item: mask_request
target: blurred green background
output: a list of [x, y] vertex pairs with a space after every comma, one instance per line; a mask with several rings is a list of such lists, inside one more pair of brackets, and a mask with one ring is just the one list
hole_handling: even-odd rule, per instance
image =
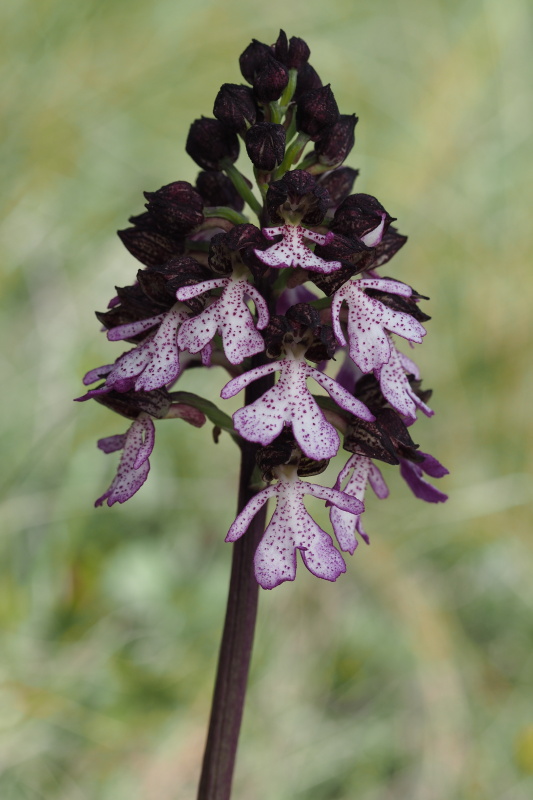
[[[532, 461], [530, 308], [531, 104], [527, 67], [533, 43], [529, 0], [381, 0], [259, 3], [169, 0], [19, 0], [2, 4], [2, 287], [2, 504], [0, 604], [3, 643], [0, 664], [0, 797], [4, 800], [182, 800], [194, 797], [209, 708], [231, 553], [223, 539], [234, 513], [237, 452], [227, 436], [214, 446], [208, 426], [197, 432], [181, 422], [159, 423], [149, 482], [126, 506], [92, 508], [112, 477], [117, 458], [97, 452], [95, 439], [125, 430], [126, 422], [97, 404], [73, 405], [84, 371], [121, 353], [101, 335], [92, 310], [103, 310], [116, 285], [131, 284], [138, 265], [114, 236], [130, 214], [142, 211], [142, 192], [180, 178], [194, 181], [198, 170], [183, 151], [188, 125], [201, 114], [209, 115], [221, 82], [240, 82], [237, 57], [253, 36], [272, 43], [280, 27], [309, 41], [312, 64], [335, 92], [342, 113], [358, 113], [357, 143], [348, 163], [361, 169], [358, 190], [377, 195], [411, 240], [386, 271], [431, 296], [429, 336], [416, 355], [434, 397], [435, 418], [418, 422], [415, 440], [449, 467], [451, 475], [437, 484], [451, 495], [445, 507], [416, 501], [392, 467], [384, 470], [392, 491], [387, 503], [369, 497], [365, 522], [373, 545], [360, 547], [336, 585], [313, 579], [300, 564], [296, 583], [261, 593], [258, 631], [235, 785], [235, 800], [524, 800], [533, 796], [533, 567], [531, 530]], [[187, 373], [180, 387], [215, 399], [225, 377], [217, 370]], [[342, 461], [340, 456], [327, 473], [331, 483]]]

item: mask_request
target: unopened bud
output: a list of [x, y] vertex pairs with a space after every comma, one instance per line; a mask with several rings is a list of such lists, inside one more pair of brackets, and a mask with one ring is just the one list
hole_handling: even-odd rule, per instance
[[251, 84], [253, 84], [256, 73], [262, 69], [268, 57], [272, 55], [272, 50], [270, 46], [257, 40], [253, 39], [251, 43], [240, 56], [239, 63], [242, 75]]
[[337, 209], [331, 225], [331, 230], [359, 240], [368, 247], [374, 247], [379, 244], [393, 219], [375, 197], [362, 193], [351, 195], [346, 198]]
[[289, 80], [289, 74], [287, 68], [279, 61], [271, 55], [268, 55], [261, 69], [257, 72], [253, 82], [253, 86], [254, 92], [258, 100], [263, 103], [271, 102], [278, 99], [287, 85]]
[[204, 202], [205, 206], [227, 206], [241, 212], [244, 206], [244, 201], [235, 188], [231, 180], [222, 172], [210, 170], [212, 171], [203, 171], [199, 173], [196, 182], [196, 188]]
[[203, 202], [199, 193], [187, 181], [177, 181], [161, 188], [155, 192], [145, 192], [144, 196], [148, 200], [146, 207], [151, 216], [163, 230], [183, 235], [191, 231], [203, 222]]
[[217, 119], [202, 117], [191, 124], [186, 144], [186, 151], [200, 167], [206, 170], [223, 170], [223, 161], [228, 160], [233, 163], [237, 160], [239, 153], [239, 144], [237, 135]]
[[313, 89], [302, 95], [297, 104], [296, 117], [297, 130], [307, 134], [313, 141], [317, 141], [324, 130], [337, 122], [339, 117], [339, 110], [334, 96], [329, 84], [318, 89]]
[[307, 44], [304, 40], [297, 37], [291, 37], [290, 41], [287, 41], [287, 37], [284, 31], [280, 30], [279, 36], [274, 48], [275, 57], [285, 65], [288, 69], [301, 69], [308, 61], [310, 54], [310, 50]]
[[344, 161], [353, 147], [355, 142], [354, 131], [358, 119], [354, 113], [353, 115], [340, 115], [338, 120], [335, 124], [324, 131], [316, 143], [315, 150], [320, 164], [331, 166], [340, 166]]
[[286, 133], [284, 125], [266, 122], [261, 122], [251, 127], [247, 132], [245, 138], [246, 149], [249, 157], [256, 168], [265, 171], [272, 171], [282, 162], [285, 153]]
[[351, 193], [355, 180], [360, 172], [350, 167], [341, 167], [326, 174], [319, 179], [319, 184], [328, 191], [331, 199], [332, 207], [336, 207]]
[[321, 223], [331, 202], [327, 191], [317, 183], [316, 179], [304, 170], [293, 170], [286, 173], [283, 178], [270, 184], [266, 197], [266, 205], [272, 222], [280, 222], [291, 221], [297, 218], [304, 224], [317, 225]]
[[311, 90], [315, 90], [322, 87], [322, 81], [314, 68], [309, 63], [305, 63], [298, 72], [296, 87], [293, 99], [296, 101], [305, 93]]
[[185, 246], [185, 236], [174, 236], [161, 231], [153, 217], [149, 212], [130, 218], [134, 226], [117, 232], [120, 239], [128, 251], [145, 266], [156, 266], [166, 261], [173, 256], [183, 253]]

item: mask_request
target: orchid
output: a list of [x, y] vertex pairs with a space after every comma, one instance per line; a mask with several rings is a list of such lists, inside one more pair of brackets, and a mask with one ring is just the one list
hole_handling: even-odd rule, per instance
[[432, 416], [434, 412], [419, 398], [412, 388], [406, 374], [412, 374], [418, 380], [420, 376], [418, 368], [414, 362], [404, 354], [398, 351], [391, 341], [389, 361], [373, 371], [380, 382], [381, 390], [387, 401], [412, 424], [416, 419], [417, 407], [428, 417]]
[[119, 450], [123, 450], [116, 475], [107, 491], [95, 501], [95, 505], [100, 507], [106, 499], [108, 507], [117, 502], [123, 503], [130, 498], [139, 490], [146, 480], [150, 468], [149, 459], [153, 449], [155, 437], [155, 428], [149, 415], [143, 412], [134, 421], [126, 433], [105, 438], [98, 441], [98, 447], [105, 453], [111, 453]]
[[316, 524], [305, 508], [303, 501], [304, 495], [313, 495], [352, 515], [362, 513], [364, 506], [360, 500], [337, 490], [302, 481], [298, 478], [295, 467], [277, 467], [278, 483], [263, 490], [246, 505], [230, 528], [226, 538], [226, 542], [234, 542], [245, 533], [252, 519], [271, 496], [276, 498], [276, 509], [255, 554], [254, 563], [256, 580], [264, 589], [272, 589], [285, 581], [294, 581], [296, 574], [296, 550], [300, 550], [303, 562], [309, 571], [316, 576], [334, 582], [346, 569], [344, 561], [334, 546], [331, 537]]
[[[354, 454], [349, 459], [339, 474], [334, 487], [339, 490], [344, 480], [348, 477], [345, 487], [343, 491], [363, 502], [367, 485], [369, 483], [378, 498], [383, 499], [389, 496], [389, 491], [380, 471], [373, 463], [370, 458]], [[338, 507], [332, 506], [330, 513], [330, 517], [333, 528], [341, 549], [353, 555], [358, 543], [355, 535], [356, 531], [368, 545], [369, 539], [363, 527], [361, 520], [361, 514], [353, 515]]]
[[235, 395], [253, 381], [279, 370], [280, 376], [278, 383], [252, 404], [238, 410], [233, 416], [235, 428], [246, 440], [267, 445], [281, 433], [284, 425], [291, 424], [297, 442], [305, 455], [316, 460], [333, 457], [339, 448], [339, 438], [335, 429], [327, 420], [306, 386], [307, 379], [312, 378], [324, 388], [340, 407], [356, 416], [370, 420], [375, 419], [366, 406], [328, 376], [309, 366], [303, 358], [285, 358], [273, 363], [261, 366], [231, 380], [221, 391], [221, 398], [226, 399]]
[[392, 344], [387, 331], [393, 332], [410, 341], [420, 343], [426, 332], [422, 325], [409, 314], [391, 309], [378, 300], [365, 294], [365, 289], [375, 289], [407, 297], [412, 295], [412, 288], [398, 281], [375, 279], [361, 279], [357, 281], [349, 281], [336, 292], [333, 298], [331, 308], [333, 327], [338, 342], [342, 347], [347, 345], [339, 320], [342, 303], [346, 302], [348, 306], [348, 319], [347, 323], [350, 357], [364, 374], [378, 368], [390, 360]]
[[[240, 364], [245, 358], [256, 354], [264, 350], [264, 342], [259, 331], [265, 328], [269, 320], [268, 306], [257, 288], [244, 279], [233, 278], [218, 278], [200, 283], [195, 286], [180, 288], [177, 293], [178, 300], [188, 300], [216, 288], [223, 288], [223, 293], [197, 316], [189, 319], [182, 325], [178, 337], [178, 343], [181, 348], [195, 354], [203, 349], [213, 338], [218, 330], [221, 334], [225, 353], [231, 364]], [[245, 296], [252, 298], [256, 305], [258, 319], [256, 327], [245, 301]]]
[[265, 264], [274, 268], [295, 267], [300, 267], [314, 272], [329, 273], [339, 269], [341, 265], [339, 261], [327, 261], [314, 254], [304, 242], [304, 238], [322, 245], [328, 244], [335, 236], [332, 232], [324, 235], [305, 228], [300, 225], [287, 224], [277, 227], [263, 228], [262, 232], [265, 237], [271, 240], [281, 233], [283, 238], [266, 250], [255, 250], [256, 255]]
[[[369, 543], [362, 521], [367, 485], [382, 499], [390, 492], [375, 461], [397, 468], [416, 497], [435, 504], [447, 498], [423, 477], [442, 478], [448, 471], [432, 456], [419, 450], [409, 433], [419, 410], [431, 417], [430, 390], [422, 389], [417, 364], [397, 350], [393, 334], [404, 338], [412, 347], [422, 342], [428, 317], [418, 304], [425, 298], [406, 284], [378, 273], [408, 241], [391, 223], [395, 220], [375, 196], [352, 190], [359, 171], [343, 165], [354, 144], [355, 115], [340, 113], [332, 88], [311, 67], [307, 42], [282, 32], [273, 46], [254, 39], [238, 59], [243, 78], [250, 85], [224, 83], [215, 99], [212, 118], [202, 116], [190, 125], [185, 150], [200, 169], [195, 185], [179, 180], [145, 193], [146, 206], [118, 236], [138, 263], [130, 285], [116, 288], [106, 310], [96, 314], [110, 342], [129, 341], [132, 348], [115, 358], [102, 357], [103, 366], [89, 369], [82, 382], [90, 389], [78, 401], [92, 399], [130, 420], [128, 431], [97, 441], [103, 453], [122, 452], [115, 477], [96, 505], [125, 503], [147, 480], [157, 421], [180, 419], [196, 427], [212, 422], [214, 443], [229, 435], [241, 457], [237, 513], [225, 539], [233, 545], [232, 575], [209, 734], [198, 797], [202, 800], [230, 800], [231, 782], [254, 630], [258, 587], [272, 589], [296, 577], [297, 550], [312, 575], [333, 583], [347, 568], [330, 534], [320, 527], [303, 502], [309, 495], [327, 503], [332, 529], [342, 552], [354, 553], [359, 537]], [[245, 390], [243, 405], [230, 416], [214, 402], [190, 392], [191, 367], [213, 367], [207, 378], [224, 402]], [[305, 480], [324, 471], [341, 446], [351, 454], [331, 489]], [[236, 167], [242, 139], [252, 165], [256, 186]], [[277, 504], [267, 524], [267, 501], [272, 498]], [[309, 379], [321, 387], [318, 395], [310, 394]]]

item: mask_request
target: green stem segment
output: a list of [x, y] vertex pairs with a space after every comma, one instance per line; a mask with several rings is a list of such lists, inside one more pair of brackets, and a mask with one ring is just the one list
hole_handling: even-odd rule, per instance
[[295, 139], [289, 146], [286, 151], [283, 161], [276, 171], [275, 176], [276, 180], [282, 177], [300, 157], [301, 153], [310, 139], [308, 135], [300, 131]]
[[247, 218], [234, 209], [223, 206], [216, 206], [204, 208], [204, 217], [208, 218], [215, 217], [222, 218], [228, 220], [236, 225], [250, 222]]
[[227, 162], [223, 164], [224, 171], [232, 182], [237, 191], [244, 200], [252, 209], [257, 216], [261, 218], [262, 210], [262, 206], [253, 193], [244, 176], [238, 170], [233, 163]]

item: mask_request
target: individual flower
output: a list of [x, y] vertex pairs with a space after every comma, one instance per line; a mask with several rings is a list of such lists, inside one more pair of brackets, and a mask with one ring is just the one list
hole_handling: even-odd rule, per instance
[[[379, 469], [369, 458], [355, 454], [350, 457], [338, 476], [334, 488], [339, 491], [345, 478], [349, 478], [342, 492], [354, 497], [363, 503], [367, 484], [369, 483], [378, 498], [383, 499], [389, 495], [388, 488]], [[361, 514], [348, 513], [338, 506], [332, 506], [330, 513], [330, 519], [337, 539], [342, 550], [353, 554], [358, 544], [355, 533], [357, 532], [368, 545], [369, 539], [362, 525]]]
[[274, 268], [295, 267], [300, 267], [314, 272], [327, 273], [337, 270], [342, 266], [338, 261], [327, 261], [314, 254], [305, 243], [304, 238], [319, 244], [326, 244], [335, 236], [330, 232], [325, 235], [307, 229], [299, 225], [287, 224], [279, 227], [263, 228], [262, 232], [265, 237], [271, 240], [280, 234], [283, 238], [271, 247], [265, 250], [255, 250], [257, 257], [265, 264]]
[[[187, 300], [214, 289], [223, 288], [221, 296], [217, 298], [198, 315], [189, 319], [182, 325], [178, 337], [179, 347], [193, 353], [199, 352], [210, 342], [218, 331], [221, 335], [225, 353], [231, 364], [239, 364], [246, 358], [264, 350], [264, 341], [258, 330], [262, 329], [268, 324], [269, 318], [268, 307], [258, 289], [243, 278], [223, 277], [200, 283], [195, 286], [183, 287], [177, 291], [178, 300]], [[256, 325], [245, 301], [246, 296], [251, 297], [256, 306], [258, 317]]]
[[155, 427], [149, 415], [142, 411], [125, 434], [116, 435], [99, 440], [97, 446], [105, 453], [111, 453], [119, 450], [123, 450], [116, 475], [107, 491], [95, 501], [95, 506], [101, 506], [107, 499], [107, 505], [112, 506], [115, 502], [123, 503], [134, 495], [144, 483], [148, 475], [150, 467], [149, 458], [153, 449], [155, 436]]
[[120, 392], [131, 388], [147, 391], [165, 386], [175, 381], [180, 373], [180, 361], [177, 334], [179, 325], [188, 319], [190, 312], [178, 303], [170, 311], [163, 315], [120, 326], [108, 332], [108, 338], [113, 341], [129, 338], [159, 324], [157, 332], [148, 336], [135, 348], [119, 357], [106, 379], [107, 390], [114, 389]]
[[235, 395], [250, 383], [275, 371], [280, 371], [279, 382], [253, 403], [236, 411], [233, 416], [235, 429], [247, 440], [265, 445], [269, 444], [282, 432], [284, 425], [291, 425], [296, 441], [305, 455], [316, 460], [331, 458], [338, 452], [339, 438], [335, 429], [327, 420], [307, 388], [306, 381], [311, 377], [324, 388], [340, 407], [359, 417], [370, 420], [375, 418], [365, 405], [351, 395], [331, 378], [307, 364], [303, 358], [289, 357], [253, 369], [229, 381], [221, 392], [221, 398], [226, 399]]
[[302, 481], [298, 478], [296, 466], [289, 465], [274, 468], [278, 483], [268, 487], [252, 498], [238, 516], [226, 536], [226, 542], [234, 542], [245, 533], [252, 519], [270, 497], [276, 497], [276, 508], [257, 549], [254, 560], [255, 575], [258, 582], [264, 589], [272, 589], [287, 580], [294, 581], [296, 574], [296, 550], [300, 550], [303, 562], [309, 571], [316, 576], [333, 582], [347, 570], [343, 559], [334, 546], [331, 537], [317, 525], [308, 513], [303, 501], [304, 495], [312, 495], [328, 502], [348, 513], [360, 514], [365, 506], [357, 499], [337, 490]]
[[427, 417], [433, 416], [433, 412], [414, 391], [408, 379], [407, 374], [414, 375], [415, 379], [419, 379], [419, 372], [415, 363], [409, 358], [397, 350], [391, 340], [390, 347], [391, 347], [389, 360], [373, 371], [379, 382], [382, 393], [391, 406], [404, 416], [409, 423], [413, 423], [416, 419], [416, 412], [418, 407]]
[[296, 169], [286, 173], [281, 179], [270, 183], [266, 196], [266, 205], [270, 219], [274, 223], [281, 223], [300, 224], [311, 226], [321, 224], [331, 203], [331, 198], [326, 188], [317, 181], [315, 177], [304, 170]]
[[375, 289], [410, 298], [412, 291], [411, 287], [397, 281], [381, 279], [361, 279], [348, 282], [336, 292], [332, 300], [331, 311], [333, 327], [338, 342], [342, 347], [347, 345], [339, 320], [342, 303], [346, 302], [348, 306], [348, 317], [347, 324], [350, 357], [363, 373], [378, 369], [390, 359], [392, 343], [386, 331], [391, 331], [410, 341], [420, 343], [426, 332], [422, 325], [409, 314], [391, 309], [378, 300], [368, 296], [365, 289]]

